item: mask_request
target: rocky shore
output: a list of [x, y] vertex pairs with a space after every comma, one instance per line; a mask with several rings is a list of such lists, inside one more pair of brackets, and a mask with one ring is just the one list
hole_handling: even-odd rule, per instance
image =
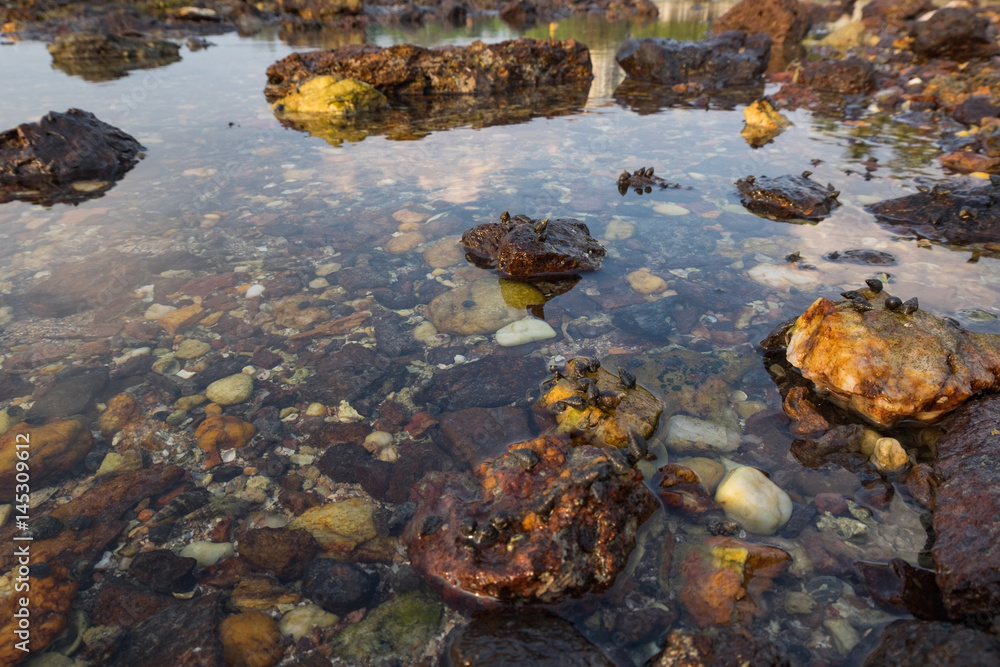
[[[351, 207], [349, 225], [330, 225], [329, 175], [288, 165], [276, 189], [251, 190], [246, 207], [211, 206], [184, 221], [162, 220], [143, 240], [81, 232], [34, 253], [0, 249], [0, 342], [0, 503], [0, 542], [31, 537], [31, 564], [22, 574], [15, 551], [0, 553], [0, 664], [38, 662], [16, 646], [17, 576], [30, 582], [31, 650], [55, 665], [306, 665], [490, 664], [753, 665], [992, 664], [1000, 653], [996, 396], [1000, 339], [895, 291], [894, 256], [850, 247], [825, 261], [855, 263], [866, 279], [839, 294], [820, 285], [808, 260], [776, 240], [733, 233], [773, 222], [830, 225], [844, 206], [902, 234], [995, 257], [992, 123], [998, 112], [997, 15], [989, 8], [932, 8], [923, 2], [866, 4], [859, 18], [809, 46], [822, 59], [771, 68], [774, 45], [798, 46], [830, 6], [745, 0], [699, 45], [657, 38], [628, 40], [616, 55], [628, 77], [618, 92], [698, 109], [776, 89], [757, 112], [772, 119], [799, 106], [850, 121], [872, 107], [906, 122], [941, 127], [942, 165], [977, 177], [860, 205], [847, 186], [795, 174], [747, 173], [731, 184], [729, 205], [690, 196], [663, 167], [606, 168], [606, 192], [568, 192], [553, 208], [582, 209], [585, 198], [648, 203], [659, 226], [647, 236], [623, 215], [588, 223], [553, 210], [549, 217], [440, 204]], [[371, 134], [417, 135], [484, 117], [483, 127], [584, 107], [592, 55], [577, 40], [524, 40], [441, 48], [356, 46], [294, 54], [268, 69], [266, 95], [281, 122], [339, 143]], [[152, 7], [7, 5], [0, 12], [7, 34], [35, 37], [85, 22], [145, 33], [144, 44], [62, 37], [51, 46], [55, 62], [74, 62], [73, 43], [145, 66], [177, 55], [150, 38], [252, 30], [266, 21], [355, 27], [369, 21], [496, 10], [521, 22], [578, 11], [649, 14], [646, 4], [437, 5], [374, 13], [371, 3], [283, 1], [274, 3]], [[0, 134], [0, 198], [60, 207], [105, 195], [147, 150], [134, 138], [83, 111], [72, 109]], [[19, 496], [19, 443], [31, 442], [31, 496]], [[49, 145], [62, 133], [88, 145]], [[516, 112], [497, 108], [512, 100], [529, 100]], [[101, 170], [75, 161], [86, 152]]]

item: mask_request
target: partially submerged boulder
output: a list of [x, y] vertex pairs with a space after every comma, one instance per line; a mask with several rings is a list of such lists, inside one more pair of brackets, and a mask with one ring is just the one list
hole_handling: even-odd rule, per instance
[[573, 40], [546, 40], [520, 39], [491, 44], [476, 42], [466, 47], [446, 46], [429, 49], [407, 44], [384, 48], [369, 44], [344, 46], [336, 49], [293, 54], [273, 64], [267, 71], [268, 81], [264, 93], [271, 101], [289, 94], [302, 82], [315, 76], [326, 75], [366, 82], [387, 96], [468, 94], [477, 96], [500, 95], [519, 88], [542, 87], [566, 84], [588, 84], [592, 77], [590, 54], [586, 46]]
[[830, 401], [861, 416], [877, 426], [887, 427], [905, 419], [931, 423], [952, 411], [975, 393], [997, 387], [1000, 370], [1000, 336], [966, 331], [919, 308], [912, 299], [902, 305], [898, 298], [881, 290], [864, 289], [837, 303], [824, 298], [817, 299], [791, 326], [785, 334], [787, 360]]
[[479, 225], [463, 233], [461, 241], [469, 260], [481, 268], [496, 269], [506, 275], [516, 277], [556, 276], [598, 270], [607, 251], [590, 235], [588, 226], [578, 220], [565, 218], [534, 220], [522, 215], [511, 216], [505, 212], [498, 222]]
[[741, 201], [748, 210], [759, 215], [781, 221], [802, 220], [817, 222], [830, 215], [833, 209], [840, 205], [837, 199], [839, 192], [835, 190], [831, 184], [824, 186], [809, 179], [810, 172], [803, 172], [801, 176], [785, 175], [772, 178], [764, 176], [748, 176], [735, 182], [741, 197]]
[[698, 42], [685, 42], [663, 38], [648, 38], [627, 40], [614, 56], [629, 78], [642, 81], [652, 81], [671, 85], [699, 81], [710, 87], [750, 85], [760, 81], [767, 68], [772, 40], [763, 34], [749, 36], [743, 31], [728, 31]]
[[565, 596], [607, 590], [624, 567], [635, 544], [636, 531], [658, 506], [655, 496], [641, 481], [643, 475], [629, 466], [617, 451], [588, 446], [574, 447], [557, 437], [541, 436], [536, 439], [511, 445], [505, 454], [479, 465], [473, 474], [429, 473], [414, 487], [410, 497], [418, 506], [402, 537], [415, 570], [449, 597], [475, 596], [479, 605], [500, 602], [553, 602]]
[[69, 109], [66, 113], [50, 112], [37, 123], [26, 123], [0, 134], [0, 204], [15, 199], [48, 205], [58, 202], [71, 203], [98, 196], [107, 190], [139, 161], [139, 153], [145, 149], [138, 141], [121, 130], [99, 120], [91, 113], [77, 109]]
[[931, 188], [921, 187], [919, 192], [899, 198], [883, 201], [865, 208], [874, 215], [879, 223], [907, 230], [931, 240], [958, 244], [1000, 242], [1000, 206], [996, 203], [1000, 194], [1000, 178], [995, 184], [992, 177], [989, 184], [970, 188], [957, 183], [952, 187], [948, 185], [936, 185]]
[[172, 42], [138, 36], [113, 35], [89, 32], [60, 35], [47, 48], [52, 55], [54, 66], [71, 75], [76, 75], [91, 81], [104, 81], [124, 76], [130, 70], [158, 67], [182, 60], [179, 54], [180, 46]]

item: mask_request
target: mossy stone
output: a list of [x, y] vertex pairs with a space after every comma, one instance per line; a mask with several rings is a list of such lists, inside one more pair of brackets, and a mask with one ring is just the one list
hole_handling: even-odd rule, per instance
[[425, 646], [438, 632], [443, 616], [444, 607], [437, 597], [427, 591], [413, 591], [395, 596], [370, 612], [362, 621], [345, 629], [333, 642], [334, 655], [350, 662], [359, 661], [367, 657], [377, 655], [387, 662], [396, 661], [410, 664], [419, 659]]

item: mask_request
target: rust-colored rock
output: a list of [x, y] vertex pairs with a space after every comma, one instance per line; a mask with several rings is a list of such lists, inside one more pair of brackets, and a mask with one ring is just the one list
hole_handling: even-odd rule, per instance
[[750, 34], [765, 33], [777, 44], [785, 43], [792, 44], [800, 42], [809, 31], [812, 21], [809, 10], [796, 0], [742, 0], [715, 21], [712, 26], [713, 31], [717, 33], [733, 30], [740, 30]]
[[90, 430], [80, 420], [57, 420], [38, 427], [23, 422], [16, 425], [0, 437], [0, 498], [13, 498], [18, 473], [17, 464], [28, 465], [31, 489], [41, 488], [44, 483], [59, 479], [84, 458], [91, 448], [93, 440]]
[[982, 612], [994, 614], [1000, 611], [1000, 526], [997, 522], [1000, 511], [1000, 438], [996, 429], [1000, 423], [1000, 397], [996, 395], [970, 402], [951, 417], [948, 430], [938, 441], [935, 468], [940, 481], [937, 491], [933, 525], [937, 539], [931, 551], [946, 609], [952, 618], [961, 619]]
[[742, 629], [715, 628], [699, 633], [694, 633], [683, 629], [672, 630], [667, 637], [662, 651], [651, 659], [648, 667], [731, 667], [735, 665], [786, 667], [791, 664], [781, 648], [759, 633], [749, 633]]
[[94, 625], [119, 626], [125, 628], [133, 628], [176, 602], [172, 596], [158, 594], [143, 587], [117, 580], [104, 582], [98, 591], [93, 616]]
[[499, 222], [479, 225], [463, 233], [461, 241], [469, 260], [481, 268], [495, 269], [505, 275], [517, 277], [542, 277], [598, 270], [607, 251], [590, 235], [589, 228], [583, 223], [574, 219], [532, 220], [522, 215], [510, 216], [505, 213]]
[[[28, 576], [20, 585], [28, 584], [29, 590], [15, 590], [15, 584], [22, 576], [15, 570], [0, 577], [0, 664], [12, 667], [26, 660], [46, 647], [66, 627], [71, 609], [75, 600], [78, 584], [70, 577], [66, 568], [58, 564], [50, 564], [51, 574], [45, 577]], [[29, 543], [13, 543], [17, 547]], [[26, 600], [28, 605], [22, 606], [22, 600]]]
[[319, 548], [318, 544], [308, 531], [283, 528], [260, 528], [246, 531], [239, 536], [238, 550], [240, 555], [256, 568], [267, 571], [284, 580], [293, 580], [301, 578], [305, 566], [316, 554]]
[[663, 474], [657, 493], [666, 507], [693, 516], [698, 516], [711, 511], [722, 511], [712, 496], [702, 484], [698, 476], [691, 468], [678, 464], [669, 464], [660, 468], [659, 472]]
[[809, 396], [809, 391], [804, 387], [792, 387], [784, 397], [783, 406], [784, 412], [792, 421], [790, 428], [792, 435], [799, 438], [815, 438], [821, 436], [829, 430], [830, 426], [826, 419], [820, 414]]
[[203, 464], [206, 469], [222, 463], [218, 450], [227, 449], [241, 448], [249, 443], [255, 433], [255, 426], [236, 417], [224, 415], [213, 415], [206, 418], [195, 431], [198, 445], [206, 454]]
[[258, 611], [252, 611], [234, 615], [224, 619], [218, 628], [225, 662], [234, 667], [272, 667], [280, 661], [284, 650], [283, 638], [276, 622], [265, 614]]
[[1000, 641], [986, 632], [949, 623], [907, 619], [901, 619], [889, 624], [880, 631], [873, 631], [873, 637], [878, 637], [878, 646], [867, 656], [864, 665], [892, 665], [896, 667], [926, 667], [930, 665], [937, 667], [992, 667], [1000, 662]]
[[938, 157], [943, 167], [956, 172], [964, 173], [979, 172], [996, 173], [1000, 172], [1000, 157], [993, 157], [970, 151], [954, 151], [942, 154]]
[[287, 95], [302, 81], [317, 75], [330, 75], [365, 82], [387, 95], [470, 94], [479, 96], [500, 94], [523, 87], [540, 87], [587, 82], [593, 77], [588, 47], [574, 41], [520, 39], [491, 44], [476, 42], [466, 47], [445, 46], [431, 49], [405, 44], [384, 48], [368, 44], [347, 46], [332, 50], [295, 53], [268, 67], [265, 94], [270, 101]]
[[606, 591], [627, 561], [638, 528], [658, 506], [652, 493], [641, 483], [641, 474], [629, 467], [618, 452], [586, 446], [574, 447], [555, 437], [543, 436], [510, 446], [505, 454], [480, 465], [473, 474], [429, 473], [414, 488], [410, 497], [419, 505], [402, 538], [415, 569], [448, 596], [461, 599], [465, 593], [486, 605], [501, 601], [553, 601], [567, 595]]
[[712, 625], [749, 624], [758, 608], [756, 600], [771, 587], [773, 580], [785, 572], [791, 563], [791, 556], [783, 550], [726, 537], [712, 537], [699, 546], [692, 546], [674, 555], [679, 562], [678, 569], [684, 581], [680, 594], [681, 603], [699, 626], [704, 627]]
[[115, 660], [111, 664], [115, 667], [161, 667], [165, 665], [174, 665], [180, 667], [223, 667], [222, 650], [217, 631], [221, 614], [221, 594], [211, 593], [185, 602], [176, 602], [148, 619], [130, 631], [120, 647]]
[[859, 561], [855, 566], [865, 583], [871, 597], [881, 606], [891, 612], [900, 614], [911, 613], [918, 618], [926, 620], [948, 620], [943, 606], [941, 592], [937, 585], [934, 572], [913, 566], [900, 558], [893, 558], [888, 564]]
[[801, 175], [784, 175], [772, 178], [764, 176], [758, 177], [750, 176], [737, 180], [735, 184], [741, 196], [741, 202], [749, 211], [779, 221], [802, 220], [817, 222], [827, 217], [839, 206], [838, 193], [831, 184], [822, 185], [809, 179], [809, 173], [805, 172]]
[[997, 374], [1000, 370], [1000, 336], [969, 332], [920, 309], [908, 313], [905, 308], [889, 309], [885, 307], [888, 292], [864, 289], [859, 292], [872, 308], [859, 308], [856, 302], [846, 300], [835, 302], [820, 297], [788, 330], [786, 359], [829, 400], [858, 414], [878, 426], [887, 427], [907, 418], [930, 423], [952, 411], [972, 395], [997, 386]]
[[819, 91], [846, 94], [854, 94], [867, 92], [875, 89], [875, 69], [871, 62], [857, 57], [851, 57], [841, 60], [826, 60], [810, 62], [801, 69], [801, 81], [813, 89]]
[[[64, 113], [50, 112], [37, 123], [24, 123], [13, 129], [0, 133], [0, 203], [18, 199], [46, 205], [58, 202], [79, 202], [99, 195], [106, 191], [138, 162], [138, 154], [145, 148], [128, 134], [98, 119], [91, 113], [77, 109], [70, 109]], [[95, 191], [85, 192], [72, 187], [78, 181], [101, 181], [107, 184]], [[101, 274], [107, 286], [107, 273]]]
[[102, 412], [98, 420], [98, 427], [102, 434], [106, 436], [116, 433], [127, 424], [141, 418], [141, 409], [133, 394], [126, 392], [122, 392], [111, 398], [108, 402], [106, 410]]

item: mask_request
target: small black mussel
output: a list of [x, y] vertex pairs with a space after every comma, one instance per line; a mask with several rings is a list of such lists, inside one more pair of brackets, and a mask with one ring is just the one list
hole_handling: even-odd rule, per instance
[[851, 300], [855, 299], [860, 297], [861, 295], [858, 291], [854, 290], [850, 290], [841, 293], [841, 295], [844, 299]]
[[527, 448], [518, 448], [510, 451], [510, 454], [521, 467], [528, 470], [532, 469], [540, 460], [538, 454], [532, 450]]
[[428, 515], [423, 521], [418, 532], [420, 537], [426, 537], [435, 533], [444, 523], [444, 519], [437, 515]]
[[901, 307], [901, 311], [905, 314], [909, 315], [915, 312], [919, 309], [918, 299], [914, 297], [909, 299], [902, 303]]
[[884, 305], [884, 309], [891, 311], [896, 311], [900, 309], [903, 304], [902, 300], [899, 298], [894, 296], [890, 296], [885, 299]]
[[873, 306], [867, 299], [862, 296], [859, 296], [851, 301], [852, 306], [856, 311], [860, 312], [864, 312], [868, 311], [873, 310]]
[[621, 384], [624, 388], [630, 390], [635, 388], [636, 384], [636, 377], [626, 369], [619, 366], [618, 373]]
[[865, 281], [871, 291], [877, 294], [883, 290], [883, 284], [881, 280], [877, 278], [870, 278]]

